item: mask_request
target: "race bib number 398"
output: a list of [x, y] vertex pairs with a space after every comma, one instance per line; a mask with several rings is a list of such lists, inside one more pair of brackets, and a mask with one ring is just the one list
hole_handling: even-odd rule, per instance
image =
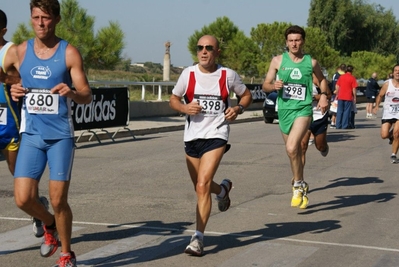
[[26, 98], [25, 102], [28, 113], [35, 114], [58, 114], [59, 106], [59, 94], [51, 94], [50, 89], [31, 89], [27, 95], [26, 93]]
[[282, 98], [285, 99], [301, 100], [305, 100], [306, 92], [306, 85], [302, 84], [284, 83], [283, 90]]
[[201, 113], [205, 116], [216, 116], [223, 112], [223, 101], [221, 97], [222, 96], [208, 95], [194, 95], [194, 98], [202, 108]]

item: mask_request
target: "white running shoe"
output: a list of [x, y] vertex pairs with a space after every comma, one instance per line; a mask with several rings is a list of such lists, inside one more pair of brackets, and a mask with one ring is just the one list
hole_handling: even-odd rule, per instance
[[198, 238], [198, 236], [194, 235], [193, 235], [191, 239], [190, 243], [186, 248], [184, 252], [187, 254], [189, 254], [195, 256], [202, 256], [203, 254], [203, 241]]

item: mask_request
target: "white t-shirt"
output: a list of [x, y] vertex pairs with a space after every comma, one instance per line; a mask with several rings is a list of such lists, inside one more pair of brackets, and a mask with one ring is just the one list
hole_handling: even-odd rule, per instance
[[[200, 71], [198, 65], [194, 65], [184, 69], [172, 91], [173, 94], [179, 97], [183, 97], [186, 104], [192, 101], [198, 101], [202, 108], [202, 113], [195, 115], [186, 115], [185, 129], [184, 136], [184, 141], [186, 142], [198, 139], [204, 139], [219, 138], [224, 140], [228, 140], [229, 132], [229, 127], [228, 123], [225, 119], [224, 111], [230, 106], [230, 92], [234, 92], [236, 95], [241, 96], [245, 92], [246, 88], [238, 74], [232, 70], [218, 65], [217, 70], [212, 73], [204, 73]], [[226, 96], [222, 97], [222, 92]], [[189, 89], [189, 83], [192, 88]]]

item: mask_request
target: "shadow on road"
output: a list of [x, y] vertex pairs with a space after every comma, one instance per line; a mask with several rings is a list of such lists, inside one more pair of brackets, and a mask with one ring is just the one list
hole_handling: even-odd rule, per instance
[[341, 228], [338, 220], [325, 220], [321, 221], [309, 222], [310, 221], [302, 222], [286, 222], [265, 224], [266, 227], [258, 230], [238, 232], [236, 233], [231, 233], [225, 236], [206, 236], [206, 246], [209, 247], [216, 246], [212, 249], [206, 251], [206, 254], [218, 253], [220, 251], [236, 247], [241, 247], [268, 240], [281, 239], [301, 234], [306, 232], [316, 234], [332, 231]]
[[323, 187], [313, 189], [311, 188], [310, 192], [320, 191], [323, 190], [340, 187], [354, 186], [370, 184], [377, 183], [383, 183], [384, 181], [377, 177], [342, 177], [331, 180], [328, 181], [333, 183], [327, 185]]
[[317, 212], [331, 210], [348, 207], [361, 205], [374, 202], [379, 203], [387, 202], [393, 199], [398, 194], [394, 193], [382, 193], [374, 195], [364, 195], [342, 196], [335, 196], [336, 199], [328, 202], [324, 202], [313, 205], [308, 206], [307, 211], [298, 213], [302, 215], [311, 214]]

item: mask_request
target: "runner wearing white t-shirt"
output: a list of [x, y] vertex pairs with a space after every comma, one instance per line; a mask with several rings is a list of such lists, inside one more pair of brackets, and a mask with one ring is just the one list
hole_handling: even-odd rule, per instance
[[[214, 176], [217, 170], [223, 155], [230, 148], [227, 143], [229, 135], [229, 122], [234, 120], [252, 103], [252, 95], [236, 72], [228, 68], [223, 67], [215, 63], [220, 53], [219, 44], [214, 36], [206, 35], [201, 37], [197, 43], [197, 51], [198, 63], [183, 70], [173, 90], [170, 99], [170, 106], [175, 110], [186, 115], [186, 119], [184, 135], [184, 141], [187, 167], [197, 195], [196, 222], [196, 231], [184, 252], [191, 255], [198, 256], [203, 256], [203, 239], [205, 228], [211, 212], [211, 194], [217, 194], [218, 207], [221, 212], [226, 211], [230, 205], [229, 191], [232, 187], [232, 182], [228, 179], [224, 179], [220, 185], [213, 181]], [[231, 107], [229, 98], [230, 92], [234, 92], [240, 98], [237, 106]]]

